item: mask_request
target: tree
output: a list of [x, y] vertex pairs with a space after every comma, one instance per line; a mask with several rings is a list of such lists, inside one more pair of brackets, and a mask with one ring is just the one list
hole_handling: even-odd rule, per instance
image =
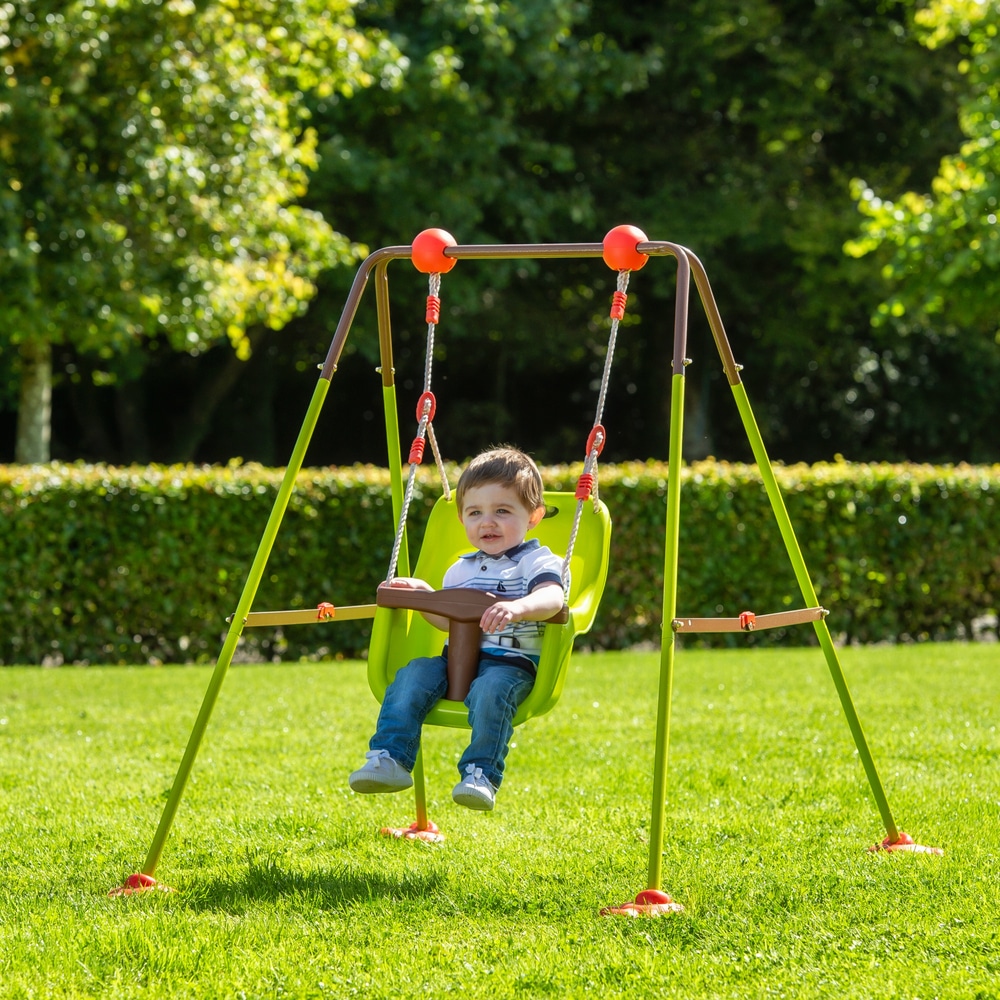
[[197, 354], [226, 339], [237, 358], [246, 358], [263, 329], [279, 329], [306, 307], [320, 269], [354, 257], [356, 249], [317, 213], [297, 205], [315, 162], [316, 137], [308, 128], [302, 92], [343, 96], [379, 80], [390, 83], [395, 61], [392, 46], [353, 27], [349, 0], [26, 0], [0, 4], [0, 170], [0, 349], [21, 377], [16, 460], [26, 462], [48, 461], [48, 415], [53, 345], [65, 344], [100, 361], [95, 377], [124, 387], [143, 369], [156, 349]]
[[[656, 50], [622, 53], [611, 38], [596, 35], [588, 21], [589, 6], [565, 0], [521, 0], [517, 3], [413, 2], [384, 0], [359, 7], [360, 23], [391, 38], [407, 58], [400, 89], [373, 88], [346, 101], [337, 97], [311, 100], [321, 159], [307, 202], [324, 213], [335, 212], [339, 225], [360, 240], [371, 244], [408, 243], [422, 229], [441, 224], [463, 242], [523, 242], [600, 238], [605, 230], [586, 177], [580, 175], [572, 146], [561, 135], [560, 117], [575, 114], [579, 105], [618, 101], [619, 93], [645, 85]], [[598, 321], [609, 300], [599, 302], [587, 284], [594, 273], [615, 281], [601, 262], [588, 265], [494, 262], [487, 266], [464, 265], [442, 290], [445, 307], [439, 351], [442, 426], [447, 425], [446, 448], [456, 458], [476, 452], [485, 438], [513, 437], [546, 460], [575, 455], [583, 449], [595, 398], [587, 389], [608, 332]], [[413, 390], [413, 372], [422, 372], [422, 313], [395, 308], [393, 329], [403, 390]], [[317, 346], [331, 334], [347, 275], [324, 275], [321, 294], [332, 308], [315, 310], [294, 325]], [[559, 408], [559, 422], [540, 422], [532, 407], [523, 405], [557, 383], [571, 398]], [[392, 274], [396, 303], [421, 302], [421, 278], [405, 267]], [[376, 342], [369, 317], [361, 316], [349, 346], [372, 360]]]
[[[864, 176], [873, 189], [922, 189], [960, 137], [955, 110], [965, 80], [956, 68], [959, 40], [925, 48], [914, 33], [915, 0], [693, 0], [635, 0], [525, 0], [477, 3], [454, 0], [367, 0], [353, 8], [361, 34], [381, 47], [365, 52], [379, 85], [352, 89], [306, 85], [295, 113], [309, 112], [318, 164], [299, 205], [330, 220], [359, 245], [406, 243], [427, 225], [448, 227], [461, 242], [592, 241], [622, 221], [691, 247], [705, 263], [773, 456], [787, 460], [816, 460], [840, 451], [854, 458], [947, 456], [952, 438], [938, 432], [952, 373], [962, 357], [878, 351], [869, 317], [885, 294], [877, 266], [841, 252], [859, 224], [850, 179]], [[473, 453], [487, 439], [512, 438], [548, 462], [578, 456], [594, 411], [593, 381], [602, 368], [613, 274], [599, 261], [540, 261], [533, 264], [464, 261], [446, 280], [435, 373], [442, 443], [454, 458]], [[207, 408], [191, 435], [176, 427], [148, 447], [160, 456], [167, 436], [174, 444], [167, 456], [222, 460], [235, 454], [271, 462], [286, 456], [298, 426], [282, 396], [306, 397], [342, 307], [352, 269], [332, 266], [308, 279], [318, 290], [307, 313], [294, 317], [277, 337], [262, 324], [245, 328], [256, 356], [245, 366], [225, 342], [194, 357], [172, 350], [164, 332], [145, 339], [143, 352], [107, 361], [59, 354], [57, 368], [78, 367], [59, 399], [85, 419], [112, 391], [96, 384], [114, 375], [119, 426], [134, 429], [132, 397], [157, 398], [165, 415], [178, 384]], [[668, 265], [646, 268], [630, 285], [628, 318], [643, 321], [622, 331], [608, 403], [608, 460], [666, 456], [673, 271]], [[373, 362], [375, 339], [370, 295], [354, 329], [324, 415], [332, 430], [316, 434], [311, 460], [383, 460], [379, 379], [351, 377]], [[693, 311], [686, 429], [702, 430], [688, 453], [747, 458], [746, 441], [697, 308]], [[403, 266], [392, 268], [393, 326], [402, 407], [419, 392], [423, 363], [423, 277]], [[938, 377], [938, 390], [910, 408], [899, 392]], [[538, 420], [538, 398], [556, 399], [555, 419]], [[95, 426], [87, 457], [108, 454]], [[213, 416], [207, 409], [229, 383], [228, 403]], [[902, 374], [891, 384], [881, 375], [892, 362]], [[126, 456], [142, 458], [141, 442], [127, 442]], [[93, 379], [81, 373], [100, 361]]]
[[963, 39], [963, 57], [958, 66], [966, 81], [958, 115], [965, 138], [958, 152], [944, 156], [927, 193], [908, 191], [891, 200], [880, 196], [865, 179], [854, 182], [857, 202], [865, 218], [862, 237], [848, 244], [848, 253], [861, 256], [884, 247], [889, 253], [882, 272], [894, 290], [878, 308], [879, 322], [906, 317], [911, 321], [944, 320], [955, 329], [982, 329], [1000, 341], [1000, 232], [996, 219], [1000, 206], [1000, 62], [1000, 2], [976, 0], [938, 1], [917, 13], [917, 21], [924, 29], [924, 43], [933, 50], [957, 38]]
[[[324, 155], [308, 198], [316, 209], [337, 206], [339, 222], [366, 242], [407, 242], [425, 225], [444, 225], [463, 242], [596, 240], [617, 222], [641, 224], [651, 236], [683, 243], [700, 255], [709, 270], [735, 348], [754, 385], [758, 416], [777, 455], [790, 460], [827, 458], [836, 449], [861, 457], [887, 443], [866, 438], [869, 401], [854, 376], [869, 338], [869, 314], [880, 291], [877, 272], [840, 251], [858, 226], [849, 180], [863, 172], [888, 184], [923, 183], [955, 137], [953, 56], [946, 48], [929, 55], [912, 33], [912, 0], [829, 0], [823, 4], [745, 0], [724, 3], [527, 0], [514, 4], [383, 2], [364, 5], [365, 22], [390, 35], [409, 59], [404, 85], [397, 93], [370, 90], [349, 101], [318, 101], [314, 117]], [[546, 441], [530, 445], [548, 460], [579, 454], [579, 431], [593, 410], [589, 383], [599, 371], [613, 276], [600, 266], [541, 262], [531, 269], [464, 264], [446, 281], [440, 368], [452, 398], [471, 386], [467, 396], [439, 409], [439, 426], [460, 411], [445, 438], [469, 454], [478, 438], [510, 434], [526, 445], [537, 430], [535, 400], [552, 388], [560, 392], [559, 425]], [[629, 310], [644, 321], [620, 337], [611, 397], [609, 455], [622, 458], [666, 456], [673, 269], [649, 267], [633, 280]], [[748, 457], [744, 435], [695, 309], [687, 399], [696, 405], [686, 424], [706, 428], [698, 447], [726, 457]], [[400, 365], [421, 351], [419, 324], [396, 312], [394, 330], [401, 344]], [[488, 356], [447, 344], [486, 337]], [[415, 300], [415, 278], [400, 272], [395, 284]], [[295, 323], [297, 328], [315, 328], [320, 310]], [[532, 280], [512, 280], [519, 269]]]
[[[872, 319], [878, 341], [869, 355], [866, 379], [895, 404], [890, 420], [922, 426], [925, 437], [938, 442], [965, 443], [965, 458], [996, 462], [996, 428], [1000, 413], [994, 389], [1000, 372], [1000, 232], [997, 221], [1000, 192], [1000, 51], [1000, 4], [993, 0], [936, 0], [915, 15], [924, 44], [932, 51], [958, 43], [961, 86], [958, 118], [964, 138], [959, 149], [944, 156], [928, 188], [886, 197], [892, 188], [859, 178], [854, 183], [854, 193], [864, 218], [861, 235], [846, 243], [847, 254], [880, 264], [884, 290]], [[901, 358], [920, 370], [920, 377], [907, 383]]]

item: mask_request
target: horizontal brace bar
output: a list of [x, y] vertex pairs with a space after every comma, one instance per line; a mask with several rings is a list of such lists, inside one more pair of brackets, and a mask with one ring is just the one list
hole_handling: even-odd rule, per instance
[[[309, 609], [261, 612], [250, 612], [243, 624], [248, 627], [273, 626], [297, 624], [307, 624], [328, 621], [339, 621], [370, 618], [374, 617], [377, 606], [373, 604], [339, 607], [329, 606], [319, 609], [315, 608]], [[226, 621], [233, 620], [231, 615]]]
[[671, 624], [674, 632], [697, 633], [747, 632], [815, 621], [825, 618], [829, 613], [827, 609], [819, 607], [761, 615], [751, 615], [748, 623], [743, 616], [731, 618], [674, 618]]

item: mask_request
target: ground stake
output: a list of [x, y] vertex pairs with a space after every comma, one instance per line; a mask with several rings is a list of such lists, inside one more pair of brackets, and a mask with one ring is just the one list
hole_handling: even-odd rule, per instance
[[123, 884], [109, 891], [108, 896], [112, 898], [156, 890], [166, 892], [172, 892], [176, 890], [161, 883], [149, 874], [135, 873], [128, 877]]
[[927, 854], [940, 856], [944, 854], [943, 849], [935, 847], [920, 845], [915, 843], [910, 835], [900, 830], [897, 841], [891, 841], [888, 836], [880, 843], [873, 845], [869, 848], [870, 852], [884, 851], [889, 852], [903, 852]]
[[440, 843], [444, 841], [445, 837], [434, 823], [429, 821], [425, 828], [420, 828], [416, 821], [407, 828], [383, 827], [380, 831], [382, 835], [394, 837], [398, 839], [419, 840], [430, 843]]
[[647, 889], [637, 894], [636, 899], [617, 906], [605, 907], [600, 912], [601, 916], [620, 915], [633, 917], [642, 916], [659, 916], [682, 912], [684, 908], [682, 904], [675, 902], [667, 893], [653, 889]]

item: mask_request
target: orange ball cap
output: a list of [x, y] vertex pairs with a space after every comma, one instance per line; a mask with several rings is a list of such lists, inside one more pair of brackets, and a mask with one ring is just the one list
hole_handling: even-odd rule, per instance
[[648, 241], [646, 235], [636, 227], [628, 225], [620, 225], [609, 231], [603, 240], [603, 259], [610, 268], [616, 271], [626, 270], [636, 271], [642, 268], [648, 261], [648, 256], [639, 252], [636, 248], [639, 243]]
[[457, 241], [446, 230], [434, 228], [425, 230], [418, 234], [412, 243], [412, 261], [417, 270], [423, 273], [445, 273], [451, 270], [457, 262], [455, 258], [447, 257], [444, 252], [445, 248], [455, 246]]

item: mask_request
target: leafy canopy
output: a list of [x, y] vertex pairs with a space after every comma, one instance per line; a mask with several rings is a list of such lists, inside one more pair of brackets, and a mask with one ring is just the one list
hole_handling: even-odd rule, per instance
[[23, 0], [0, 4], [0, 262], [0, 349], [32, 339], [98, 353], [110, 362], [146, 337], [162, 336], [174, 349], [197, 353], [225, 336], [245, 354], [248, 328], [258, 323], [277, 329], [305, 308], [319, 271], [357, 250], [316, 212], [297, 206], [316, 161], [316, 138], [308, 127], [302, 92], [345, 96], [379, 81], [390, 87], [398, 67], [394, 48], [376, 32], [357, 31], [347, 0]]
[[907, 191], [893, 200], [881, 196], [862, 180], [855, 181], [854, 194], [866, 219], [861, 237], [847, 244], [847, 252], [859, 257], [880, 249], [886, 257], [882, 276], [891, 283], [893, 292], [879, 307], [875, 322], [944, 324], [947, 329], [980, 329], [1000, 339], [1000, 229], [997, 224], [1000, 183], [1000, 3], [995, 0], [936, 0], [915, 15], [927, 47], [933, 49], [956, 39], [963, 40], [964, 54], [958, 68], [966, 79], [958, 115], [965, 140], [957, 153], [943, 157], [929, 192]]

